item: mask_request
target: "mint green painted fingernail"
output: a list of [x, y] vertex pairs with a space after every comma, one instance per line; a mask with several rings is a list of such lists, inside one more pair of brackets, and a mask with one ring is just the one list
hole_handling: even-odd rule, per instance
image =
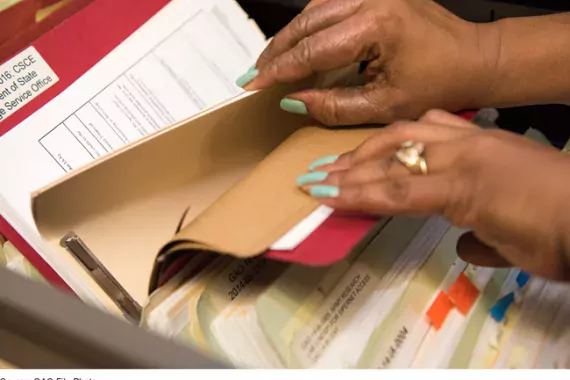
[[320, 182], [326, 179], [328, 175], [328, 172], [312, 172], [299, 176], [297, 179], [297, 184], [298, 186], [302, 186], [311, 183]]
[[245, 73], [236, 80], [236, 84], [240, 87], [243, 87], [253, 80], [259, 73], [258, 69], [252, 68]]
[[321, 185], [315, 185], [317, 186], [312, 186], [310, 189], [310, 195], [317, 198], [334, 198], [338, 197], [339, 193], [339, 188], [335, 186]]
[[298, 100], [295, 100], [285, 98], [281, 100], [280, 105], [281, 109], [288, 112], [296, 114], [307, 115], [308, 113], [306, 105], [302, 102]]
[[324, 165], [331, 164], [337, 161], [339, 157], [338, 155], [330, 155], [318, 159], [309, 165], [309, 170], [313, 170], [318, 167]]

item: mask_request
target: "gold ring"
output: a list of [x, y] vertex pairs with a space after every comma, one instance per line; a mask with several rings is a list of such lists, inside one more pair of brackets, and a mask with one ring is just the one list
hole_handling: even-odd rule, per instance
[[402, 144], [399, 150], [395, 152], [395, 157], [399, 162], [405, 166], [414, 174], [428, 174], [427, 162], [425, 158], [424, 153], [425, 148], [423, 143], [418, 143], [411, 141], [407, 141]]

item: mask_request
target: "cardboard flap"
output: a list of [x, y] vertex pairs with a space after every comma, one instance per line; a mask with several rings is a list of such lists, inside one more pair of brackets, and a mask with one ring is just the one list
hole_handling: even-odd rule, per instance
[[373, 129], [331, 130], [315, 127], [307, 127], [296, 132], [275, 150], [243, 180], [233, 187], [181, 230], [162, 250], [171, 252], [178, 249], [189, 249], [213, 251], [243, 258], [258, 255], [265, 251], [276, 241], [319, 206], [317, 201], [304, 193], [296, 186], [296, 178], [308, 170], [310, 163], [321, 157], [332, 154], [340, 154], [355, 148], [375, 131]]
[[155, 133], [127, 146], [67, 175], [60, 180], [33, 194], [32, 207], [35, 222], [42, 237], [50, 243], [58, 255], [54, 259], [64, 261], [75, 272], [84, 270], [69, 253], [59, 246], [59, 240], [72, 230], [81, 238], [99, 260], [136, 300], [143, 303], [147, 295], [147, 285], [156, 256], [163, 245], [171, 239], [184, 212], [190, 207], [185, 220], [191, 221], [232, 186], [243, 178], [272, 151], [296, 130], [310, 123], [309, 118], [287, 113], [279, 109], [279, 100], [297, 87], [280, 86], [273, 89], [244, 95], [178, 124]]

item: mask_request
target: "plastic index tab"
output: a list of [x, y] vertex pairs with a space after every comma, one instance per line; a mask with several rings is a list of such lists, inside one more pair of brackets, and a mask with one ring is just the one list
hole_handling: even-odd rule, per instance
[[441, 290], [438, 295], [426, 313], [426, 315], [437, 332], [443, 325], [450, 311], [453, 309], [454, 305], [450, 298]]
[[480, 292], [463, 272], [458, 277], [454, 284], [450, 288], [448, 293], [449, 297], [453, 302], [459, 311], [463, 315], [467, 315], [478, 296]]

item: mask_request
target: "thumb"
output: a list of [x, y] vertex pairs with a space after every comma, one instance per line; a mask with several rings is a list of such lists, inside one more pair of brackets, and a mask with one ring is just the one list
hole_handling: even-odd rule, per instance
[[483, 243], [471, 232], [467, 232], [460, 237], [457, 244], [457, 252], [459, 257], [464, 261], [477, 266], [490, 267], [494, 267], [498, 268], [503, 267], [510, 267], [513, 265], [504, 258], [493, 248]]
[[331, 126], [364, 124], [369, 123], [388, 123], [393, 121], [389, 111], [387, 99], [373, 86], [366, 85], [353, 87], [339, 87], [328, 89], [311, 89], [289, 95], [281, 101], [281, 108], [285, 111], [302, 114], [307, 114], [325, 125]]

